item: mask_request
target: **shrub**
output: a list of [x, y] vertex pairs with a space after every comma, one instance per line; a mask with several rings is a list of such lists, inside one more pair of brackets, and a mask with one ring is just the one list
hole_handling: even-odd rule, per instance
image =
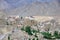
[[57, 39], [57, 38], [60, 39], [60, 33], [59, 35], [58, 31], [55, 31], [53, 36]]
[[10, 36], [8, 36], [8, 40], [10, 40]]
[[31, 27], [30, 26], [26, 26], [25, 31], [26, 32], [30, 35], [33, 35], [31, 31]]
[[30, 37], [29, 40], [31, 40]]
[[35, 40], [35, 38], [31, 39], [34, 40]]
[[39, 33], [39, 31], [33, 29], [32, 32], [35, 33]]
[[48, 32], [41, 32], [41, 33], [44, 37], [44, 38], [48, 39], [52, 39], [52, 35]]
[[26, 30], [24, 28], [24, 25], [21, 29], [22, 31]]
[[[26, 26], [25, 28], [23, 27], [22, 26], [21, 30], [24, 31], [30, 35], [33, 35], [32, 32], [36, 34], [34, 35], [37, 39], [35, 40], [39, 40], [38, 39], [38, 37], [36, 33], [38, 33], [38, 31], [33, 29], [32, 31], [30, 26]], [[32, 40], [34, 40], [36, 39], [34, 37]], [[30, 38], [28, 39], [31, 40]]]
[[44, 38], [49, 39], [60, 39], [60, 33], [59, 35], [58, 31], [55, 31], [53, 35], [50, 34], [52, 33], [46, 32], [41, 32], [41, 34], [42, 34]]

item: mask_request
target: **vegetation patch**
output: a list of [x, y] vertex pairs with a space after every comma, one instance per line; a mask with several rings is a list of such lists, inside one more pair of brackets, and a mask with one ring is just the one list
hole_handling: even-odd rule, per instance
[[[38, 40], [37, 32], [38, 33], [43, 35], [43, 38], [48, 39], [54, 40], [55, 39], [60, 39], [60, 33], [58, 31], [54, 31], [53, 36], [49, 31], [47, 32], [40, 32], [36, 30], [30, 28], [32, 27], [29, 26], [25, 26], [27, 27], [22, 27], [21, 30], [26, 32], [27, 33], [29, 34], [27, 35], [32, 35], [36, 37], [32, 39], [33, 40]], [[31, 39], [29, 37], [29, 40], [31, 40]]]

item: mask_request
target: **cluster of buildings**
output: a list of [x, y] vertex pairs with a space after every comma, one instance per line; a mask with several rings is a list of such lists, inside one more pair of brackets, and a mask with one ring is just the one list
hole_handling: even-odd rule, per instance
[[57, 25], [60, 25], [56, 20], [56, 19], [53, 18], [55, 17], [45, 16], [31, 16], [23, 17], [17, 16], [13, 15], [15, 16], [8, 16], [6, 19], [9, 25], [10, 24], [14, 25], [14, 24], [18, 26], [18, 27], [22, 25], [25, 26], [27, 25], [32, 26], [38, 26], [40, 30], [43, 29], [47, 31], [51, 28], [56, 28]]
[[[43, 32], [43, 31], [46, 32], [46, 31], [50, 31], [51, 32], [55, 31], [55, 30], [58, 30], [59, 31], [60, 28], [60, 24], [58, 23], [58, 21], [56, 21], [56, 19], [54, 17], [50, 17], [50, 16], [26, 16], [26, 17], [20, 17], [20, 16], [13, 15], [13, 16], [11, 15], [11, 16], [7, 16], [5, 19], [6, 20], [6, 23], [5, 26], [7, 26], [7, 27], [5, 27], [6, 29], [5, 30], [9, 30], [9, 32], [11, 32], [11, 37], [13, 40], [17, 39], [16, 40], [20, 40], [22, 36], [22, 40], [24, 40], [25, 36], [27, 37], [27, 40], [28, 40], [28, 35], [25, 32], [22, 32], [20, 29], [21, 29], [22, 26], [25, 26], [28, 25], [31, 26], [31, 28], [35, 29], [35, 30], [38, 30]], [[7, 34], [7, 36], [5, 36], [3, 39], [5, 40], [6, 39], [6, 40], [9, 40], [7, 38], [9, 34]], [[9, 24], [7, 25], [7, 23]], [[25, 34], [24, 36], [23, 34]], [[17, 34], [17, 33], [19, 33]], [[19, 35], [17, 36], [17, 35]], [[4, 30], [3, 31], [4, 31]], [[8, 33], [8, 32], [7, 32]], [[6, 35], [6, 34], [5, 34]], [[17, 38], [18, 37], [18, 38]]]

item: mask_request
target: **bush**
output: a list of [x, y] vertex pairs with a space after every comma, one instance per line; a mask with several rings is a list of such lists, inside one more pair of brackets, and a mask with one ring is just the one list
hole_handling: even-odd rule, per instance
[[8, 40], [10, 40], [10, 36], [8, 36]]
[[31, 39], [34, 40], [35, 40], [35, 38]]
[[31, 27], [29, 26], [24, 27], [26, 28], [22, 27], [21, 30], [26, 32], [30, 35], [33, 35], [31, 29]]
[[[32, 32], [36, 34], [34, 35], [37, 39], [35, 40], [39, 40], [38, 39], [38, 37], [36, 33], [38, 33], [38, 31], [33, 29], [32, 31], [30, 26], [26, 26], [25, 28], [23, 27], [22, 26], [21, 30], [24, 31], [30, 35], [33, 35]], [[32, 40], [34, 40], [36, 39], [34, 37]], [[31, 40], [30, 38], [28, 39]]]
[[45, 37], [43, 38], [50, 39], [60, 39], [60, 33], [59, 35], [58, 31], [55, 31], [53, 35], [50, 34], [52, 33], [46, 32], [41, 32], [41, 34]]
[[48, 39], [52, 39], [52, 37], [51, 33], [47, 32], [41, 32], [41, 33], [44, 37], [44, 38]]
[[30, 26], [26, 26], [25, 30], [29, 35], [33, 35], [31, 29], [31, 27]]
[[30, 37], [29, 40], [31, 40]]
[[24, 28], [24, 25], [21, 29], [22, 31], [26, 30]]
[[59, 35], [58, 31], [55, 31], [53, 36], [57, 39], [60, 39], [60, 33]]
[[32, 32], [35, 33], [39, 33], [39, 31], [33, 29]]

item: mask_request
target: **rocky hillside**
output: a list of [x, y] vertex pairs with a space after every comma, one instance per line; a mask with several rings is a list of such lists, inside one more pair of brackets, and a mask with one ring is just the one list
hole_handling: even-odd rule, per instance
[[[19, 14], [21, 16], [26, 16], [39, 15], [60, 15], [60, 11], [58, 10], [60, 10], [60, 6], [59, 6], [58, 2], [54, 1], [49, 3], [47, 2], [42, 3], [37, 1], [35, 2], [31, 3], [33, 4], [22, 6], [24, 7], [20, 7], [10, 11], [9, 14], [13, 14], [18, 15]], [[7, 13], [8, 13], [8, 12], [7, 11]]]

